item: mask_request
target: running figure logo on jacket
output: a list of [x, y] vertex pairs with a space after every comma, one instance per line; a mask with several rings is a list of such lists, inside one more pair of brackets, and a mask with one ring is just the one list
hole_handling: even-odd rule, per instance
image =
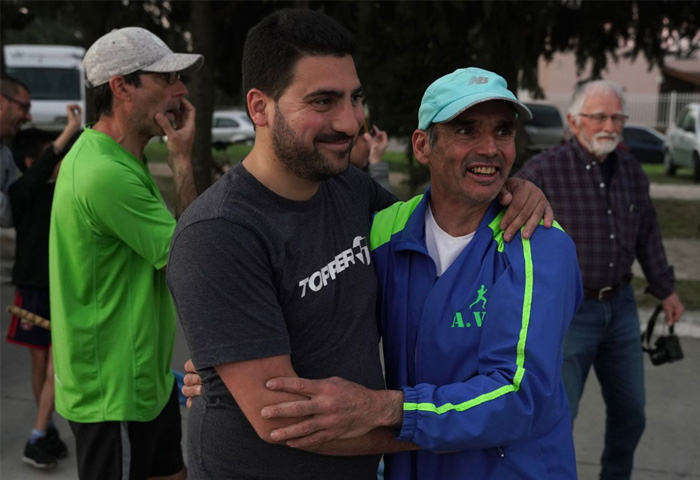
[[[477, 297], [475, 301], [468, 306], [469, 310], [481, 301], [481, 309], [485, 310], [487, 301], [485, 295], [488, 290], [483, 283], [476, 293], [477, 293]], [[463, 317], [461, 312], [456, 312], [451, 325], [452, 328], [462, 328], [466, 327], [468, 328], [472, 326], [471, 322], [464, 322]], [[481, 327], [486, 314], [485, 311], [472, 311], [474, 318], [477, 327]]]

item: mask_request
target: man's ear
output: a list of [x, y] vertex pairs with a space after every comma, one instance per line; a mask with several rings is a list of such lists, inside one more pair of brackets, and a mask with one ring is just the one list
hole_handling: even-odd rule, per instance
[[421, 163], [425, 165], [429, 165], [429, 157], [431, 150], [427, 134], [424, 130], [416, 129], [412, 135], [412, 139], [413, 151], [416, 159]]
[[253, 87], [246, 95], [246, 100], [248, 111], [252, 120], [256, 127], [263, 126], [267, 126], [269, 122], [267, 108], [273, 100], [260, 90]]
[[114, 76], [109, 81], [109, 85], [113, 95], [115, 99], [119, 100], [121, 102], [126, 102], [131, 100], [131, 95], [123, 76]]

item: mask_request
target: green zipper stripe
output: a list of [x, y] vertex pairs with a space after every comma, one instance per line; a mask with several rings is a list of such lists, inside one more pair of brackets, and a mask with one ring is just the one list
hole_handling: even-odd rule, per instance
[[[503, 386], [491, 392], [485, 393], [475, 398], [456, 405], [449, 403], [440, 406], [430, 403], [421, 403], [405, 402], [402, 407], [406, 411], [412, 411], [431, 412], [439, 415], [452, 411], [462, 412], [511, 392], [518, 392], [525, 372], [524, 366], [525, 360], [525, 349], [530, 318], [534, 277], [533, 276], [533, 267], [530, 243], [529, 239], [522, 239], [525, 268], [525, 284], [521, 324], [518, 344], [516, 350], [516, 371], [512, 384]], [[496, 237], [497, 218], [489, 225], [494, 231], [494, 240]]]
[[500, 223], [505, 213], [505, 210], [501, 210], [497, 216], [490, 222], [488, 226], [493, 232], [493, 239], [497, 242], [498, 246], [497, 251], [503, 253], [505, 245], [503, 238], [504, 231], [500, 229]]
[[390, 241], [391, 237], [395, 234], [403, 230], [409, 218], [423, 197], [423, 194], [411, 198], [408, 202], [397, 202], [383, 210], [379, 211], [373, 219], [370, 236], [370, 249], [373, 250]]
[[516, 362], [517, 368], [514, 383], [515, 391], [519, 390], [522, 379], [525, 372], [524, 367], [526, 342], [531, 312], [533, 284], [533, 268], [530, 241], [529, 239], [522, 239], [524, 261], [525, 263], [525, 287], [523, 301], [521, 328], [517, 351], [517, 357]]

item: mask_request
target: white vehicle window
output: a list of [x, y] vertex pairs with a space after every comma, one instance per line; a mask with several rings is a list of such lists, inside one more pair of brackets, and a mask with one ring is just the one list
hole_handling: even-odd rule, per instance
[[236, 120], [229, 118], [218, 118], [217, 120], [216, 118], [215, 126], [223, 128], [236, 128], [240, 127], [240, 125]]
[[76, 69], [59, 68], [29, 67], [7, 67], [7, 73], [25, 83], [30, 88], [32, 100], [68, 100], [81, 101], [80, 88], [80, 72]]
[[682, 126], [680, 127], [689, 132], [694, 132], [695, 130], [695, 119], [692, 113], [692, 111], [688, 110], [685, 117]]

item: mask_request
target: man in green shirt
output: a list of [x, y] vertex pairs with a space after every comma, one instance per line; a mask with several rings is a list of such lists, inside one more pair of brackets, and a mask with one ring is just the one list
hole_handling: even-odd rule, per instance
[[146, 164], [143, 151], [150, 138], [159, 134], [168, 136], [168, 162], [173, 171], [178, 203], [178, 216], [196, 196], [190, 157], [194, 135], [195, 108], [184, 98], [188, 91], [180, 79], [180, 72], [197, 70], [203, 62], [202, 55], [174, 54], [159, 38], [142, 28], [129, 27], [110, 32], [92, 44], [83, 61], [88, 82], [94, 89], [98, 121], [84, 132], [66, 156], [57, 182], [52, 213], [50, 240], [50, 290], [56, 385], [56, 410], [69, 421], [75, 436], [80, 479], [145, 478], [153, 476], [177, 479], [186, 477], [180, 446], [180, 422], [176, 391], [170, 366], [175, 329], [175, 313], [164, 276], [175, 219], [167, 209]]

